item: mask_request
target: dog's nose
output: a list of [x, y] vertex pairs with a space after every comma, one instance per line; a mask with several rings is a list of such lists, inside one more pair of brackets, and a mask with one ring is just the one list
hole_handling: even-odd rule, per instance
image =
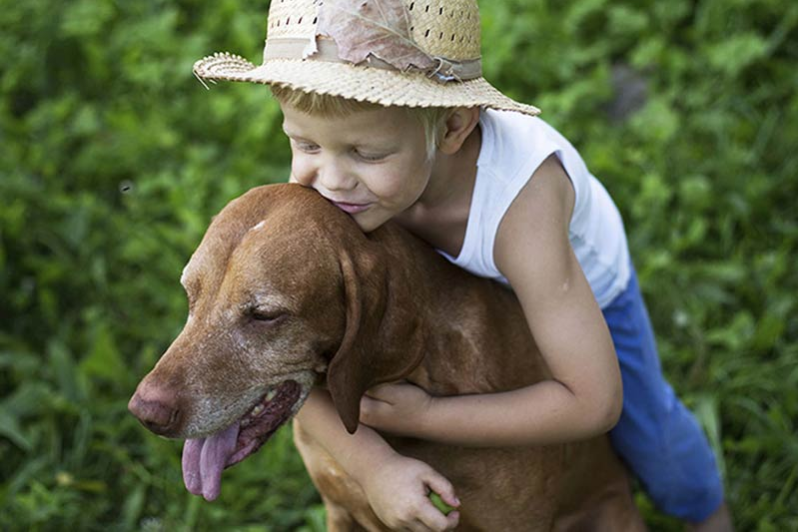
[[179, 410], [176, 405], [177, 399], [175, 395], [156, 390], [140, 387], [129, 401], [128, 408], [131, 413], [140, 420], [142, 424], [154, 433], [168, 437], [173, 436], [179, 422]]

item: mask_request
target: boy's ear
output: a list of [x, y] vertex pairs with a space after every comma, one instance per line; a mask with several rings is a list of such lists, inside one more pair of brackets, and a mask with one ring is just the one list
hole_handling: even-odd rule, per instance
[[438, 144], [438, 150], [445, 154], [451, 155], [457, 152], [477, 125], [479, 120], [480, 107], [459, 107], [454, 109], [445, 122], [442, 136]]

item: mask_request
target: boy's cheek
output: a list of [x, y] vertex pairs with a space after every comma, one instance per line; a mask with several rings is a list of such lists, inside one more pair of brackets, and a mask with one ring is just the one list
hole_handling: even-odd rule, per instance
[[291, 171], [291, 175], [294, 182], [298, 183], [305, 186], [311, 186], [312, 182], [312, 174], [310, 170], [305, 165], [299, 164], [295, 158], [292, 164]]

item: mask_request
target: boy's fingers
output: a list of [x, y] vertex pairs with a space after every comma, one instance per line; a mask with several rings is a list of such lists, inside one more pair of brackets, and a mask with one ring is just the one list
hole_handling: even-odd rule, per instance
[[428, 532], [436, 529], [431, 529], [424, 523], [420, 520], [416, 520], [408, 525], [408, 529], [412, 532]]
[[390, 408], [390, 406], [379, 400], [364, 396], [361, 398], [360, 407], [360, 421], [365, 424], [374, 426], [375, 424], [379, 424], [380, 420], [384, 420], [387, 416], [386, 409]]
[[390, 403], [393, 395], [391, 392], [393, 388], [392, 389], [393, 384], [381, 384], [370, 389], [366, 391], [366, 396], [378, 401], [386, 402]]
[[426, 516], [420, 517], [411, 528], [413, 531], [418, 530], [422, 532], [428, 532], [431, 530], [437, 532], [444, 532], [454, 530], [458, 525], [460, 516], [459, 512], [454, 512], [440, 520], [441, 513], [437, 512], [438, 517]]
[[366, 396], [362, 396], [360, 403], [360, 413], [362, 418], [365, 415], [371, 414], [376, 408], [376, 400]]
[[430, 503], [426, 505], [421, 510], [417, 519], [417, 525], [414, 529], [425, 531], [431, 530], [437, 532], [443, 532], [451, 529], [450, 520], [439, 511]]
[[452, 511], [446, 518], [447, 522], [447, 526], [446, 530], [452, 530], [456, 528], [459, 523], [460, 513], [457, 511]]
[[432, 469], [423, 481], [435, 492], [439, 494], [444, 502], [450, 506], [455, 507], [460, 507], [460, 502], [454, 492], [454, 487], [447, 479]]

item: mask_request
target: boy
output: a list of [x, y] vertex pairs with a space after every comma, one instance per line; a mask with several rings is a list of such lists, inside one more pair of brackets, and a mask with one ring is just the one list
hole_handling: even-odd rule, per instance
[[393, 529], [444, 530], [457, 526], [457, 511], [445, 517], [425, 497], [431, 488], [453, 507], [459, 504], [450, 483], [424, 463], [397, 455], [373, 429], [466, 446], [538, 445], [582, 439], [611, 430], [612, 443], [655, 502], [668, 513], [695, 524], [696, 530], [731, 530], [713, 454], [698, 426], [662, 377], [652, 333], [629, 256], [622, 221], [611, 199], [567, 140], [537, 117], [538, 109], [507, 98], [481, 78], [478, 9], [474, 0], [411, 2], [396, 0], [273, 0], [262, 67], [226, 54], [207, 58], [194, 65], [200, 79], [225, 79], [270, 84], [284, 114], [284, 129], [292, 144], [292, 181], [313, 188], [350, 215], [367, 233], [392, 219], [427, 241], [458, 266], [509, 285], [520, 298], [528, 323], [553, 374], [552, 380], [508, 393], [436, 398], [409, 384], [385, 385], [363, 398], [361, 426], [352, 437], [344, 430], [325, 391], [316, 389], [299, 414], [303, 425], [363, 487], [377, 515]]

